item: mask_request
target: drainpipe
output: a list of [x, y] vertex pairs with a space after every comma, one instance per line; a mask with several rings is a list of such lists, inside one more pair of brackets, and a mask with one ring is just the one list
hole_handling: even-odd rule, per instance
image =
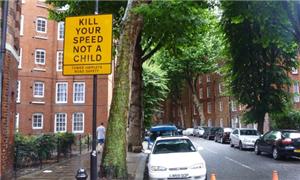
[[2, 120], [2, 94], [3, 76], [3, 64], [5, 57], [6, 47], [6, 40], [7, 26], [8, 8], [8, 0], [3, 0], [5, 1], [2, 1], [2, 18], [1, 25], [1, 45], [0, 62], [0, 114]]

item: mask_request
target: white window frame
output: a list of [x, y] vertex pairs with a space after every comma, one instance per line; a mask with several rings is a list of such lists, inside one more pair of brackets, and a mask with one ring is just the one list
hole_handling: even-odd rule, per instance
[[[84, 133], [84, 128], [85, 118], [85, 114], [82, 112], [74, 112], [72, 115], [72, 132], [75, 133]], [[82, 116], [82, 130], [75, 130], [75, 115], [77, 114], [81, 114]]]
[[[37, 19], [36, 17], [36, 23], [35, 21], [36, 25], [36, 32], [43, 33], [47, 33], [47, 19], [42, 17], [38, 17]], [[44, 26], [45, 30], [46, 31], [43, 31], [39, 30], [39, 26], [37, 25], [39, 25], [39, 21], [44, 21], [45, 23], [45, 28]]]
[[[35, 49], [35, 64], [45, 65], [46, 59], [46, 51], [43, 49]], [[39, 53], [44, 53], [44, 58], [39, 57], [39, 60], [37, 57], [38, 52]]]
[[203, 87], [199, 88], [199, 98], [202, 99], [203, 99], [203, 88], [201, 88]]
[[61, 72], [63, 68], [63, 51], [57, 51], [56, 60], [56, 71]]
[[300, 102], [299, 89], [299, 82], [294, 82], [293, 86], [294, 98], [294, 102], [297, 102], [295, 103]]
[[[64, 40], [64, 32], [65, 24], [62, 20], [62, 22], [58, 22], [57, 27], [57, 40]], [[62, 27], [62, 31], [61, 33], [61, 29]]]
[[[44, 96], [45, 89], [45, 85], [44, 82], [40, 81], [35, 81], [33, 85], [33, 97], [39, 98], [43, 98]], [[40, 93], [37, 93], [39, 89], [36, 89], [37, 84], [38, 85], [43, 85], [41, 86], [42, 90], [41, 95], [38, 94]]]
[[203, 84], [202, 83], [202, 77], [200, 75], [198, 81], [199, 85]]
[[20, 114], [18, 113], [16, 113], [15, 120], [15, 132], [19, 132], [19, 126], [20, 118]]
[[222, 83], [219, 83], [218, 87], [219, 93], [220, 95], [222, 92]]
[[211, 78], [210, 75], [207, 75], [207, 82], [211, 82]]
[[23, 36], [24, 34], [24, 15], [21, 15], [20, 20], [20, 36]]
[[210, 98], [211, 96], [211, 87], [209, 86], [207, 86], [207, 98]]
[[17, 80], [16, 84], [17, 82], [17, 86], [16, 91], [17, 91], [16, 96], [16, 103], [20, 103], [21, 95], [21, 81], [19, 80]]
[[219, 111], [222, 112], [223, 110], [223, 102], [221, 101], [219, 101]]
[[233, 112], [237, 111], [237, 105], [236, 101], [233, 101], [232, 99], [231, 104], [231, 111]]
[[[55, 113], [54, 130], [55, 133], [60, 132], [66, 132], [67, 130], [67, 113]], [[64, 115], [65, 125], [63, 128], [65, 129], [63, 130], [59, 130], [58, 132], [57, 125], [58, 115]]]
[[[67, 103], [68, 99], [68, 83], [66, 82], [57, 82], [56, 85], [56, 92], [55, 101], [57, 104], [66, 103]], [[58, 92], [59, 94], [58, 89], [59, 85], [66, 85], [66, 89], [65, 92], [61, 92], [64, 93], [65, 93], [65, 98], [66, 96], [65, 101], [59, 100], [59, 98], [58, 100], [59, 96]]]
[[[32, 129], [43, 129], [43, 122], [44, 118], [43, 113], [33, 113], [32, 116]], [[41, 120], [40, 118], [41, 122], [40, 121], [41, 126], [39, 127], [40, 126], [36, 127], [34, 125], [34, 120], [35, 122], [34, 116], [41, 116]]]
[[298, 74], [298, 68], [292, 68], [291, 74]]
[[223, 127], [224, 125], [224, 123], [223, 118], [220, 118], [220, 122], [218, 123], [220, 123], [220, 127]]
[[[73, 103], [85, 103], [85, 82], [74, 82], [73, 85]], [[76, 92], [76, 85], [80, 85], [81, 83], [83, 86], [83, 92]], [[82, 100], [76, 100], [76, 96], [78, 93], [82, 93]]]
[[207, 102], [207, 113], [211, 114], [210, 113], [212, 112], [212, 103], [211, 102]]
[[18, 69], [22, 69], [22, 62], [23, 50], [24, 49], [20, 48], [19, 59], [18, 65]]

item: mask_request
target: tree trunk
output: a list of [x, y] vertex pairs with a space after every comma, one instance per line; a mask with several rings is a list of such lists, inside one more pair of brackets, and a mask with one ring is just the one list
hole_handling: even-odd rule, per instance
[[184, 115], [183, 111], [184, 113], [182, 104], [180, 101], [179, 105], [180, 109], [179, 110], [180, 115], [181, 127], [184, 128], [185, 128], [185, 124]]
[[106, 136], [106, 140], [102, 159], [100, 175], [105, 177], [108, 179], [118, 178], [119, 179], [127, 179], [126, 150], [127, 145], [126, 140], [126, 131], [130, 98], [130, 88], [131, 82], [133, 57], [138, 37], [142, 28], [142, 21], [141, 17], [133, 13], [131, 9], [139, 5], [142, 2], [138, 1], [129, 0], [127, 6], [123, 21], [122, 34], [121, 32], [118, 59], [115, 76], [115, 83], [113, 93], [112, 106], [111, 106], [109, 119]]
[[193, 102], [196, 106], [197, 111], [200, 117], [200, 120], [199, 125], [203, 125], [205, 122], [204, 110], [203, 105], [198, 98], [196, 94], [197, 93], [193, 93], [195, 92], [194, 90], [192, 95], [193, 97]]
[[142, 69], [142, 48], [140, 43], [141, 39], [141, 34], [139, 34], [135, 50], [133, 65], [132, 73], [131, 94], [131, 99], [129, 112], [128, 127], [128, 135], [127, 139], [128, 143], [128, 151], [133, 152], [141, 152], [142, 148], [143, 130], [144, 119], [143, 118], [143, 90]]
[[258, 117], [258, 125], [257, 129], [262, 135], [264, 132], [264, 127], [265, 113], [261, 113]]

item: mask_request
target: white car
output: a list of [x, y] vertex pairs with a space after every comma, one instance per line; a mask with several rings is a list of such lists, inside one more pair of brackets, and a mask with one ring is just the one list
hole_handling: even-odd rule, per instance
[[188, 128], [184, 130], [183, 131], [183, 135], [188, 136], [193, 136], [193, 134], [194, 128]]
[[230, 135], [230, 146], [233, 147], [239, 147], [240, 151], [241, 150], [248, 148], [254, 148], [254, 145], [256, 141], [260, 136], [260, 134], [256, 129], [250, 128], [235, 128]]
[[179, 136], [175, 137], [158, 137], [151, 151], [150, 150], [146, 153], [150, 153], [148, 163], [148, 172], [150, 180], [159, 179], [190, 179], [205, 180], [207, 175], [206, 164], [199, 152], [195, 147], [189, 138], [185, 136]]

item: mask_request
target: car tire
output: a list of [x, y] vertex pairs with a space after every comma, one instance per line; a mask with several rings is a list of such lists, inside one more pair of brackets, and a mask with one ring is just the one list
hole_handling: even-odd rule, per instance
[[234, 143], [233, 145], [232, 140], [230, 140], [230, 147], [234, 147]]
[[273, 159], [278, 160], [281, 158], [279, 154], [278, 149], [275, 147], [274, 146], [272, 153], [272, 155]]
[[261, 153], [261, 151], [260, 151], [258, 146], [257, 143], [254, 145], [254, 151], [256, 155], [260, 155]]
[[242, 150], [244, 149], [243, 146], [242, 142], [240, 140], [239, 145], [239, 149]]

